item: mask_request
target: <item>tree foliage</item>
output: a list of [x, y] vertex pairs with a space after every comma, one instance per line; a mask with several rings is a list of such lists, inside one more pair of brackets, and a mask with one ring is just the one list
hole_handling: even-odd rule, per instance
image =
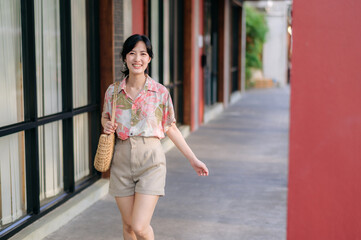
[[249, 80], [251, 76], [251, 68], [255, 68], [260, 69], [262, 68], [262, 55], [263, 45], [266, 39], [266, 33], [268, 32], [268, 28], [266, 20], [264, 14], [253, 7], [247, 5], [245, 9], [246, 11], [246, 79]]

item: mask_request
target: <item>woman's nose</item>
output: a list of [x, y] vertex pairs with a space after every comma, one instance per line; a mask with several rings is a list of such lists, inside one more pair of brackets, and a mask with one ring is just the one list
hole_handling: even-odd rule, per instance
[[140, 55], [138, 54], [135, 55], [135, 59], [136, 61], [140, 60]]

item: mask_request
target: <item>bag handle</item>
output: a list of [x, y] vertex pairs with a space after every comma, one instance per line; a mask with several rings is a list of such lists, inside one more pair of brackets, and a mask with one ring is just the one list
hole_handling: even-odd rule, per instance
[[119, 85], [119, 81], [118, 84], [117, 83], [115, 87], [114, 85], [114, 89], [115, 93], [113, 95], [112, 110], [111, 121], [113, 125], [115, 121], [115, 116], [116, 104], [118, 89]]

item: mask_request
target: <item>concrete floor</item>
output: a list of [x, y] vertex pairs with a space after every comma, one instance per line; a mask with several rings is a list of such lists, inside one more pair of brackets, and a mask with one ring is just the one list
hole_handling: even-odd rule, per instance
[[[160, 199], [153, 217], [152, 224], [157, 240], [234, 240], [279, 240], [286, 239], [286, 220], [288, 161], [289, 91], [289, 87], [260, 90], [250, 90], [237, 102], [225, 110], [221, 115], [190, 135], [187, 140], [193, 150], [200, 159], [206, 163], [210, 171], [210, 177], [198, 177], [187, 161], [175, 147], [166, 154], [168, 170], [167, 177], [166, 196]], [[121, 217], [113, 199], [108, 195], [45, 239], [49, 240], [108, 239], [122, 239]]]

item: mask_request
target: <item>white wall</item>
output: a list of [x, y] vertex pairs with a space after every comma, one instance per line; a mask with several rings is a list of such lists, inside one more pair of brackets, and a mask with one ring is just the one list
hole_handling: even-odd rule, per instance
[[287, 84], [287, 48], [287, 15], [288, 3], [282, 2], [273, 2], [272, 6], [268, 8], [266, 17], [269, 29], [266, 42], [264, 45], [263, 54], [263, 69], [264, 77], [272, 79], [276, 81], [280, 86]]

